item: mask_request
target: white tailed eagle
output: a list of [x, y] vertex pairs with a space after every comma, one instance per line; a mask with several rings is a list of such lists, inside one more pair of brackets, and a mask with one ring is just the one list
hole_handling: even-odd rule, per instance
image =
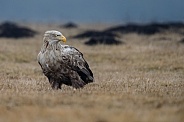
[[43, 41], [43, 45], [37, 57], [38, 62], [40, 65], [42, 69], [44, 74], [48, 79], [50, 84], [53, 89], [61, 89], [61, 85], [63, 84], [74, 87], [75, 88], [81, 88], [85, 85], [89, 83], [94, 81], [93, 73], [90, 69], [88, 64], [83, 57], [83, 55], [79, 50], [74, 47], [67, 45], [63, 45], [60, 41], [66, 42], [66, 38], [58, 31], [52, 30], [50, 31], [46, 31], [44, 35]]

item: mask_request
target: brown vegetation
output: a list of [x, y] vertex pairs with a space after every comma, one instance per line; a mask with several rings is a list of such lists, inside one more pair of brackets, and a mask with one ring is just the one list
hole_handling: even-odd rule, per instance
[[56, 25], [46, 25], [30, 24], [31, 28], [41, 33], [33, 38], [10, 39], [2, 38], [0, 40], [1, 45], [0, 52], [0, 121], [14, 121], [31, 122], [35, 121], [42, 122], [53, 121], [76, 122], [84, 121], [87, 122], [120, 122], [124, 121], [128, 122], [132, 121], [155, 122], [155, 121], [180, 122], [184, 121], [184, 45], [178, 42], [184, 37], [184, 35], [170, 31], [151, 35], [141, 35], [133, 33], [125, 35], [120, 35], [120, 39], [126, 44], [109, 46], [104, 45], [90, 46], [83, 45], [84, 39], [80, 39], [82, 41], [77, 41], [78, 39], [68, 39], [67, 44], [73, 45], [83, 53], [85, 58], [89, 63], [92, 70], [94, 72], [95, 82], [85, 86], [84, 88], [75, 91], [71, 88], [65, 85], [62, 90], [55, 91], [51, 89], [48, 81], [41, 71], [41, 69], [36, 60], [36, 58], [42, 44], [42, 36], [45, 30], [55, 29], [60, 31], [67, 37], [81, 33], [80, 30], [86, 28], [93, 29], [98, 26], [99, 29], [104, 29], [105, 25], [101, 26], [97, 25], [81, 25], [79, 29], [69, 30], [60, 28]]

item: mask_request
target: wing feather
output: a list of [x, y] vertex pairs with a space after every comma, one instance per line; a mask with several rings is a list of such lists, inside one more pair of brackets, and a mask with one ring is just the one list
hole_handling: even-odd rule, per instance
[[[68, 64], [70, 63], [66, 64], [69, 65], [70, 65], [72, 70], [76, 71], [82, 80], [86, 83], [93, 82], [94, 80], [92, 71], [90, 69], [88, 64], [83, 57], [83, 55], [79, 50], [74, 47], [70, 47], [70, 46], [66, 48], [69, 51], [68, 54], [69, 55], [71, 56], [67, 56], [65, 57], [70, 57], [69, 61], [73, 63]], [[70, 52], [69, 50], [68, 48], [70, 48]]]

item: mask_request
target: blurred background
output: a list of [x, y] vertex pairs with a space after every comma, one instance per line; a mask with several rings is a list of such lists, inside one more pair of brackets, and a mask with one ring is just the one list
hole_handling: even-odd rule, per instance
[[19, 21], [50, 22], [65, 22], [72, 21], [80, 23], [105, 23], [103, 22], [110, 23], [118, 23], [137, 22], [141, 23], [150, 22], [155, 22], [178, 21], [184, 21], [184, 15], [183, 13], [184, 9], [184, 0], [114, 0], [116, 1], [110, 0], [53, 0], [15, 0], [17, 1], [11, 0], [0, 0], [0, 21], [10, 20], [13, 21]]
[[[68, 122], [133, 122], [184, 122], [184, 23], [184, 0], [0, 0], [0, 122], [48, 122], [52, 121], [57, 122], [63, 121]], [[67, 39], [66, 44], [75, 47], [83, 53], [85, 58], [94, 74], [95, 82], [87, 85], [82, 89], [74, 91], [73, 88], [63, 85], [62, 90], [52, 91], [50, 85], [37, 62], [37, 56], [43, 44], [43, 36], [46, 30], [59, 30]]]

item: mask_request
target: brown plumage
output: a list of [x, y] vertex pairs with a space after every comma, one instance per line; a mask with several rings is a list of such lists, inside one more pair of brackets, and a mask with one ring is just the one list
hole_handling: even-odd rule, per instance
[[71, 86], [75, 88], [81, 88], [85, 85], [89, 83], [94, 81], [93, 74], [89, 67], [88, 63], [85, 60], [82, 53], [74, 47], [67, 45], [63, 45], [60, 43], [61, 41], [66, 42], [66, 38], [58, 31], [53, 30], [49, 31], [46, 31], [44, 35], [43, 41], [43, 45], [40, 52], [39, 53], [37, 59], [42, 69], [44, 74], [48, 79], [53, 89], [61, 89], [61, 85], [63, 84]]

